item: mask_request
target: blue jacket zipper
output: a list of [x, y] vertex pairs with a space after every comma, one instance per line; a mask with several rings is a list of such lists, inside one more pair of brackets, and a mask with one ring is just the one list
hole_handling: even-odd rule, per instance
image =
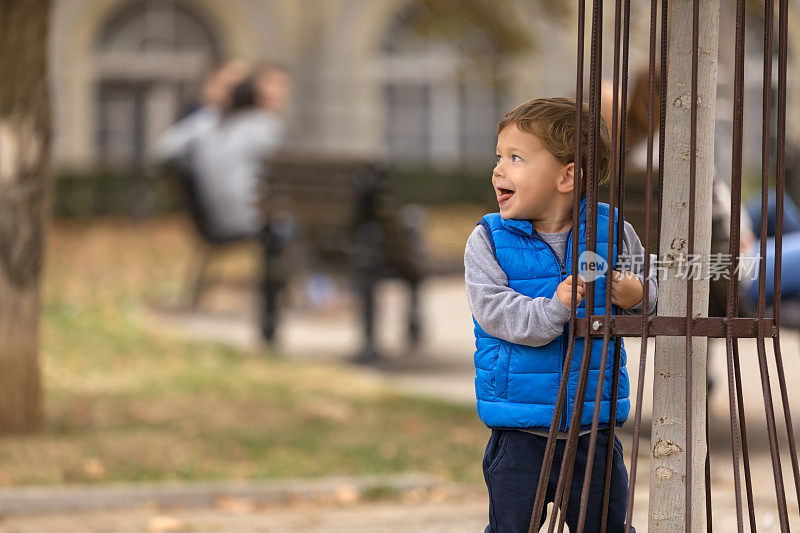
[[[537, 238], [543, 242], [551, 252], [560, 271], [560, 278], [562, 282], [566, 276], [566, 267], [562, 268], [554, 249], [545, 241], [538, 234], [535, 229], [531, 229], [531, 236]], [[568, 333], [567, 331], [568, 325], [564, 325], [564, 332], [561, 336], [562, 352], [562, 357], [559, 375], [563, 374], [568, 342]], [[565, 410], [562, 415], [559, 425], [559, 431], [566, 432], [566, 424], [569, 414], [569, 395], [567, 390], [565, 401]], [[572, 227], [568, 231], [564, 257], [566, 262], [569, 249]]]

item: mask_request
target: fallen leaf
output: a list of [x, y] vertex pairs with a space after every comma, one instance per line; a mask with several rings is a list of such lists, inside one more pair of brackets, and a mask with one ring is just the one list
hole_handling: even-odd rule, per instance
[[174, 532], [186, 530], [186, 523], [183, 521], [176, 518], [164, 515], [156, 515], [150, 519], [148, 526], [148, 530], [154, 532]]
[[342, 485], [335, 490], [334, 495], [334, 500], [340, 504], [352, 504], [358, 502], [360, 499], [360, 491], [355, 487], [351, 485]]
[[90, 479], [99, 480], [106, 478], [106, 470], [102, 461], [99, 458], [91, 457], [84, 460], [83, 465], [83, 470]]
[[217, 509], [225, 512], [241, 514], [253, 512], [254, 508], [254, 504], [251, 499], [231, 497], [232, 496], [224, 496], [217, 499], [214, 504]]

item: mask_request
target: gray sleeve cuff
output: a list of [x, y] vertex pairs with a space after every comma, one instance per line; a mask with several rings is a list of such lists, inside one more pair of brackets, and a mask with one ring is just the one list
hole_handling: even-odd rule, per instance
[[[625, 222], [623, 238], [622, 255], [627, 256], [632, 260], [633, 270], [644, 287], [645, 280], [644, 269], [644, 259], [645, 251], [638, 236], [630, 223]], [[657, 271], [653, 267], [657, 258], [654, 254], [650, 254], [650, 272], [647, 278], [649, 285], [648, 289], [649, 309], [649, 313], [655, 313], [657, 308], [658, 292]], [[641, 314], [643, 310], [643, 300], [623, 312]]]
[[[649, 279], [649, 292], [648, 297], [650, 305], [649, 312], [652, 314], [656, 312], [658, 296], [658, 287], [656, 275], [653, 271]], [[630, 308], [623, 310], [633, 314], [642, 314], [643, 310], [643, 305], [644, 293], [643, 298], [636, 304]], [[645, 278], [644, 273], [636, 273], [638, 279], [644, 288]], [[651, 265], [653, 259], [651, 256]]]
[[[630, 308], [627, 309], [629, 312], [635, 311], [639, 312], [636, 314], [641, 314], [641, 310], [643, 309], [643, 297], [639, 302]], [[644, 275], [642, 274], [637, 274], [637, 276], [639, 280], [643, 287], [645, 282]]]
[[558, 296], [555, 293], [552, 298], [546, 299], [546, 303], [544, 304], [543, 308], [548, 317], [554, 322], [563, 324], [570, 320], [571, 314], [571, 309], [562, 302]]

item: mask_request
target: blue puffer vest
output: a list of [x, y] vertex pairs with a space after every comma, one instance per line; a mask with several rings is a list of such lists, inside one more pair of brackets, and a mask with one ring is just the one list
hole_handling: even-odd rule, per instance
[[[568, 343], [569, 323], [565, 324], [563, 334], [546, 345], [533, 347], [512, 343], [492, 336], [483, 331], [473, 317], [475, 324], [476, 349], [474, 359], [476, 370], [475, 385], [479, 418], [490, 428], [527, 428], [550, 429]], [[554, 251], [540, 238], [530, 222], [522, 220], [503, 220], [499, 213], [490, 213], [480, 221], [490, 237], [498, 263], [506, 274], [511, 288], [530, 297], [553, 297], [558, 284], [570, 274], [561, 268]], [[602, 352], [602, 337], [592, 344], [590, 369], [581, 421], [583, 430], [591, 426]], [[567, 390], [566, 410], [560, 421], [560, 431], [567, 431], [572, 416], [584, 346], [583, 337], [576, 337]], [[630, 412], [629, 381], [626, 369], [626, 353], [623, 345], [621, 349], [621, 370], [619, 380], [616, 425], [622, 425]], [[608, 427], [612, 392], [614, 341], [613, 337], [608, 348], [599, 423]], [[609, 205], [598, 202], [598, 227], [596, 253], [607, 261]], [[595, 314], [605, 314], [605, 276], [595, 280]], [[585, 199], [581, 203], [579, 252], [584, 252], [586, 245], [586, 216]], [[572, 253], [572, 234], [570, 229], [565, 263], [570, 269]], [[577, 317], [585, 316], [585, 298], [577, 308]], [[618, 256], [615, 242], [613, 258]]]

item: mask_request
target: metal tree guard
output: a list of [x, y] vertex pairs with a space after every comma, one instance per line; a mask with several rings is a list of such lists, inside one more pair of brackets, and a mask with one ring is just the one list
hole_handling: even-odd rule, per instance
[[[569, 342], [532, 513], [530, 532], [538, 531], [555, 449], [558, 421], [564, 416], [566, 391], [576, 337], [585, 337], [578, 386], [556, 490], [547, 532], [563, 531], [567, 505], [572, 482], [583, 482], [578, 531], [584, 531], [592, 464], [589, 460], [583, 481], [572, 479], [593, 343], [603, 340], [600, 368], [605, 368], [608, 344], [615, 339], [609, 443], [613, 443], [620, 364], [620, 336], [641, 337], [641, 343], [627, 504], [626, 533], [631, 530], [640, 436], [647, 342], [650, 337], [685, 337], [685, 422], [685, 489], [682, 509], [677, 510], [680, 520], [666, 521], [663, 529], [689, 531], [712, 527], [710, 469], [707, 428], [704, 433], [705, 449], [698, 455], [691, 442], [702, 442], [693, 431], [694, 422], [706, 429], [707, 405], [702, 420], [693, 421], [693, 406], [698, 398], [692, 366], [706, 353], [692, 345], [697, 338], [725, 338], [732, 462], [738, 532], [744, 531], [741, 472], [743, 466], [750, 531], [757, 531], [739, 359], [739, 338], [756, 338], [780, 531], [790, 530], [766, 349], [766, 338], [771, 338], [791, 461], [795, 495], [800, 508], [800, 472], [781, 353], [780, 334], [781, 265], [785, 161], [788, 0], [778, 0], [778, 35], [776, 196], [777, 200], [775, 247], [773, 316], [766, 315], [767, 212], [770, 163], [771, 86], [775, 11], [774, 0], [764, 1], [763, 119], [761, 161], [761, 224], [757, 311], [756, 318], [738, 317], [743, 125], [745, 17], [745, 0], [736, 1], [730, 233], [726, 316], [722, 317], [695, 316], [694, 299], [695, 285], [690, 275], [685, 282], [685, 315], [671, 316], [650, 314], [646, 303], [641, 316], [612, 315], [610, 268], [606, 273], [605, 314], [581, 317], [571, 309]], [[718, 1], [680, 0], [651, 0], [650, 18], [646, 200], [644, 273], [650, 275], [651, 229], [650, 213], [653, 209], [655, 104], [659, 104], [658, 235], [663, 235], [664, 174], [673, 162], [665, 160], [665, 146], [677, 140], [666, 138], [666, 116], [678, 107], [690, 107], [688, 155], [688, 198], [683, 206], [689, 222], [685, 253], [691, 255], [698, 249], [695, 237], [698, 177], [698, 110], [707, 104], [713, 114], [714, 94], [709, 101], [698, 100], [701, 38], [713, 38], [700, 33], [702, 24], [718, 23]], [[624, 220], [626, 131], [628, 66], [631, 15], [630, 0], [615, 0], [612, 97], [610, 208], [608, 232], [608, 257], [612, 256], [615, 237], [621, 244], [623, 224], [615, 224], [615, 206], [620, 220]], [[600, 120], [600, 91], [602, 56], [603, 0], [593, 0], [592, 7], [588, 104], [589, 108], [588, 147], [581, 146], [581, 135], [576, 135], [575, 161], [581, 161], [584, 149], [587, 155], [587, 250], [596, 250], [598, 184], [596, 166]], [[680, 63], [690, 58], [668, 55], [668, 46], [681, 46], [672, 39], [671, 19], [691, 12], [690, 101], [667, 107], [668, 75], [688, 66]], [[581, 131], [584, 84], [584, 40], [586, 0], [578, 0], [576, 107], [577, 132]], [[594, 406], [588, 457], [594, 457], [605, 373], [600, 372]], [[609, 444], [605, 472], [601, 531], [606, 531], [613, 446]], [[704, 464], [705, 501], [694, 502], [692, 488], [701, 481], [696, 464]], [[572, 239], [572, 275], [578, 274], [578, 239]], [[586, 310], [594, 307], [594, 281], [587, 281]], [[655, 72], [661, 68], [660, 96], [656, 102]], [[572, 212], [578, 212], [579, 191], [576, 186]], [[573, 235], [578, 235], [578, 217], [573, 217]], [[648, 302], [648, 283], [644, 283], [644, 302]], [[577, 300], [577, 284], [573, 284], [572, 300]], [[660, 68], [655, 57], [660, 50]], [[706, 513], [697, 513], [695, 503]], [[709, 150], [699, 156], [709, 158]], [[681, 251], [676, 260], [686, 257]]]

